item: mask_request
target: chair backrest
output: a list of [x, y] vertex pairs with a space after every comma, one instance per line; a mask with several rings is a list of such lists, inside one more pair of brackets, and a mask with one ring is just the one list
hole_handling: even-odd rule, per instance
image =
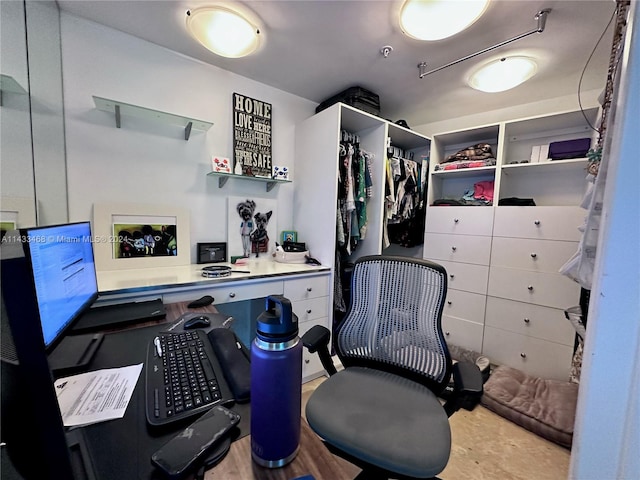
[[424, 384], [437, 394], [447, 385], [451, 373], [452, 363], [441, 328], [441, 318], [447, 290], [447, 276], [444, 267], [429, 261], [412, 258], [388, 256], [367, 256], [359, 258], [354, 264], [349, 311], [337, 331], [335, 346], [339, 357], [346, 368], [356, 365], [380, 369], [401, 375]]

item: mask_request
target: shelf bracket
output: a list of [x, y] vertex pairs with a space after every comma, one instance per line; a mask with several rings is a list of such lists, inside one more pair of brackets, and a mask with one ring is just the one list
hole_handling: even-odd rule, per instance
[[193, 124], [193, 122], [191, 121], [186, 125], [185, 130], [185, 141], [188, 141], [190, 136], [191, 131]]
[[277, 185], [277, 182], [267, 182], [266, 185], [266, 191], [269, 192]]
[[116, 127], [119, 128], [121, 127], [121, 120], [120, 107], [119, 105], [115, 105], [115, 115]]
[[218, 184], [219, 188], [225, 187], [224, 186], [228, 180], [229, 177], [224, 176], [220, 176], [219, 178], [218, 176]]

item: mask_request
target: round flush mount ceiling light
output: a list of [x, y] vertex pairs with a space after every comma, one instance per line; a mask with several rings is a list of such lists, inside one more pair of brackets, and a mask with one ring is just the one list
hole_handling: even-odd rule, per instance
[[229, 58], [239, 58], [252, 54], [260, 45], [260, 29], [241, 14], [230, 9], [220, 6], [210, 6], [186, 11], [186, 22], [187, 28], [193, 37], [209, 50], [218, 55]]
[[406, 0], [400, 9], [400, 25], [403, 32], [410, 37], [420, 40], [434, 41], [449, 37], [458, 33], [470, 26], [484, 13], [490, 0], [468, 0], [464, 1], [438, 0]]
[[531, 58], [520, 56], [513, 56], [511, 57], [504, 57], [490, 62], [484, 65], [471, 74], [468, 83], [472, 88], [485, 92], [493, 93], [508, 90], [517, 86], [531, 78], [537, 73], [537, 65]]

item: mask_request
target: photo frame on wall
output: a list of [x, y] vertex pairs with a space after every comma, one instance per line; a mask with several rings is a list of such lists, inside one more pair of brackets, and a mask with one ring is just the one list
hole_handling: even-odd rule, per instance
[[113, 270], [154, 267], [186, 265], [190, 264], [190, 231], [189, 214], [187, 210], [170, 206], [116, 203], [94, 204], [92, 226], [95, 261], [97, 270]]

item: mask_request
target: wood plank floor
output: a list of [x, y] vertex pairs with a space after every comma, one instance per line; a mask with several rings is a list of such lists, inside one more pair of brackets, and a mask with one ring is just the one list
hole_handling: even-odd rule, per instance
[[[514, 480], [559, 480], [567, 478], [570, 458], [570, 450], [543, 439], [481, 406], [477, 406], [473, 411], [460, 410], [450, 418], [452, 434], [452, 448], [450, 460], [446, 468], [439, 476], [442, 480], [483, 480], [487, 479]], [[314, 390], [326, 378], [322, 377], [303, 385], [303, 416], [306, 402]], [[359, 468], [353, 467], [354, 477], [359, 472]]]

